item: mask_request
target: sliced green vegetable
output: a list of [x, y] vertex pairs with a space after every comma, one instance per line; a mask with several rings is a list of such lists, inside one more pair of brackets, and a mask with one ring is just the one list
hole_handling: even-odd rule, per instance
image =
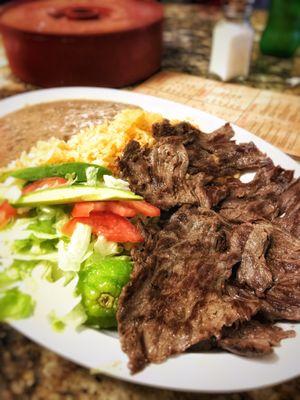
[[50, 177], [61, 177], [66, 178], [74, 173], [77, 182], [86, 182], [88, 177], [87, 170], [92, 167], [92, 168], [97, 170], [97, 180], [101, 179], [103, 175], [109, 175], [112, 173], [104, 167], [94, 164], [85, 163], [79, 162], [73, 162], [71, 163], [67, 163], [48, 165], [27, 168], [18, 170], [11, 172], [11, 176], [28, 181], [34, 181], [45, 178]]
[[116, 257], [102, 257], [98, 254], [94, 254], [85, 262], [83, 270], [79, 274], [78, 290], [82, 297], [82, 303], [88, 318], [86, 324], [99, 328], [111, 328], [116, 327], [116, 312], [118, 304], [118, 299], [121, 292], [122, 288], [129, 280], [132, 267], [129, 257], [124, 256]]
[[130, 191], [113, 188], [109, 188], [103, 185], [99, 186], [73, 185], [74, 186], [52, 188], [28, 193], [14, 203], [15, 206], [37, 206], [54, 204], [65, 204], [78, 202], [91, 201], [118, 200], [140, 200], [143, 198]]
[[34, 304], [30, 296], [27, 294], [22, 293], [19, 289], [15, 288], [16, 289], [11, 289], [5, 292], [3, 296], [0, 297], [0, 321], [11, 319], [19, 319], [26, 318], [32, 315], [34, 307]]

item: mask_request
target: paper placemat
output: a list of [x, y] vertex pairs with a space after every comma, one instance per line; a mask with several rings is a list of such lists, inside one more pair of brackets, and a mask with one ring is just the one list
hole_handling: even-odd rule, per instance
[[203, 110], [240, 126], [261, 137], [292, 156], [300, 157], [300, 97], [233, 84], [219, 82], [181, 73], [163, 71], [159, 73], [133, 90], [143, 93], [176, 101]]

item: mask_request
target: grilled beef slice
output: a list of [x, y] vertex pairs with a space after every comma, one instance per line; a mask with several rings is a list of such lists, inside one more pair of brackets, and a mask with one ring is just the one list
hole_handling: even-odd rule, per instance
[[153, 134], [159, 143], [171, 139], [171, 143], [178, 142], [183, 144], [188, 152], [189, 160], [189, 173], [194, 173], [203, 172], [208, 175], [219, 176], [226, 176], [235, 174], [238, 171], [252, 170], [267, 165], [271, 165], [272, 161], [259, 151], [253, 143], [236, 144], [233, 138], [234, 132], [229, 123], [209, 134], [204, 133], [191, 124], [184, 122], [174, 125], [168, 121], [164, 121], [153, 125]]
[[266, 254], [266, 262], [268, 267], [272, 274], [272, 278], [273, 282], [271, 288], [266, 290], [262, 304], [262, 310], [269, 319], [283, 319], [295, 321], [300, 321], [300, 239], [292, 236], [273, 225], [272, 230], [271, 243]]
[[280, 197], [289, 186], [293, 179], [293, 171], [284, 170], [280, 167], [275, 167], [271, 165], [258, 170], [252, 182], [247, 183], [243, 183], [238, 179], [233, 179], [228, 182], [230, 189], [230, 193], [219, 209], [221, 215], [232, 222], [242, 222], [259, 220], [263, 219], [272, 220], [280, 214], [281, 210], [280, 201]]
[[236, 254], [241, 254], [240, 261], [236, 269], [235, 277], [231, 277], [231, 281], [237, 286], [250, 294], [254, 294], [260, 301], [260, 309], [269, 320], [287, 319], [286, 320], [300, 321], [300, 240], [292, 236], [287, 232], [272, 224], [268, 221], [251, 224], [247, 223], [239, 226], [231, 236], [231, 242], [235, 244]]
[[187, 152], [182, 143], [170, 143], [166, 142], [155, 146], [151, 149], [147, 148], [141, 148], [138, 142], [132, 141], [126, 148], [123, 156], [120, 162], [120, 167], [122, 172], [122, 176], [128, 180], [132, 189], [137, 193], [142, 194], [145, 199], [155, 205], [164, 209], [168, 209], [174, 206], [186, 203], [188, 204], [199, 203], [204, 205], [209, 201], [203, 189], [204, 185], [212, 179], [201, 172], [191, 177], [187, 172], [189, 161]]
[[[145, 243], [133, 250], [134, 269], [131, 281], [124, 289], [120, 297], [118, 316], [120, 338], [123, 349], [128, 355], [132, 372], [137, 372], [150, 362], [159, 362], [173, 354], [181, 353], [192, 346], [203, 347], [217, 346], [242, 355], [262, 355], [270, 352], [273, 345], [278, 344], [282, 338], [291, 336], [292, 332], [285, 332], [267, 322], [247, 321], [258, 312], [269, 321], [283, 319], [300, 321], [300, 180], [293, 180], [293, 172], [277, 167], [251, 143], [238, 145], [232, 140], [233, 132], [229, 124], [210, 134], [205, 134], [188, 123], [172, 125], [167, 121], [152, 126], [156, 144], [152, 147], [142, 147], [136, 142], [129, 143], [119, 163], [122, 177], [129, 181], [131, 189], [165, 211], [159, 223], [151, 223], [144, 227]], [[244, 183], [239, 179], [240, 175], [250, 170], [257, 172], [252, 182]]]
[[215, 349], [222, 349], [241, 356], [250, 357], [258, 357], [273, 353], [273, 347], [279, 345], [282, 339], [295, 337], [295, 330], [289, 330], [286, 331], [279, 327], [267, 321], [260, 321], [256, 319], [251, 320], [240, 324], [234, 324], [233, 326], [223, 328], [220, 339], [216, 340], [215, 336], [208, 340], [202, 341], [188, 349], [189, 352], [206, 352]]
[[277, 218], [274, 222], [287, 231], [296, 237], [300, 238], [300, 179], [296, 179], [298, 180], [293, 181], [291, 185], [282, 193], [279, 199], [279, 205], [281, 214]]
[[246, 322], [239, 326], [224, 328], [221, 339], [217, 341], [217, 347], [221, 348], [236, 354], [249, 357], [260, 356], [272, 353], [273, 347], [279, 344], [282, 339], [294, 337], [295, 333], [293, 330], [285, 331], [279, 327], [273, 325], [269, 323], [262, 323], [255, 320]]
[[270, 241], [272, 229], [268, 226], [258, 225], [254, 225], [252, 230], [249, 235], [244, 247], [240, 266], [237, 273], [237, 281], [242, 285], [244, 285], [254, 291], [254, 292], [260, 298], [266, 290], [272, 286], [273, 282], [272, 274], [267, 264], [265, 257], [265, 253]]
[[132, 190], [141, 195], [150, 202], [163, 209], [167, 209], [184, 204], [195, 204], [208, 208], [212, 208], [229, 195], [229, 188], [227, 184], [227, 177], [241, 172], [272, 165], [272, 161], [259, 151], [254, 144], [250, 143], [237, 145], [232, 139], [233, 132], [229, 124], [210, 134], [206, 134], [187, 123], [172, 125], [167, 121], [153, 125], [153, 133], [158, 142], [152, 147], [141, 147], [137, 142], [133, 141], [128, 144], [119, 162], [122, 177], [128, 181]]
[[173, 354], [181, 353], [194, 344], [214, 336], [218, 338], [224, 326], [230, 326], [237, 321], [246, 321], [258, 310], [259, 302], [246, 292], [244, 297], [242, 290], [233, 287], [229, 291], [233, 296], [225, 293], [226, 280], [230, 277], [233, 265], [241, 258], [236, 243], [232, 246], [228, 240], [232, 228], [219, 217], [215, 212], [194, 206], [183, 206], [175, 213], [160, 231], [149, 232], [141, 248], [133, 252], [134, 269], [130, 283], [123, 290], [119, 301], [118, 316], [118, 326], [122, 347], [129, 357], [129, 366], [132, 372], [137, 372], [150, 362], [160, 362]]

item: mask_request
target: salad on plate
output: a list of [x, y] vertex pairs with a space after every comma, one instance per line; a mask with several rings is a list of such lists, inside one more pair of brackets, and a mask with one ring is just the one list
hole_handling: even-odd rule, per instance
[[130, 249], [136, 243], [143, 242], [143, 237], [136, 223], [136, 217], [153, 218], [160, 216], [160, 210], [131, 191], [127, 182], [114, 177], [108, 169], [99, 165], [80, 162], [69, 162], [65, 163], [9, 170], [2, 174], [0, 188], [1, 203], [0, 208], [0, 320], [27, 318], [34, 314], [47, 316], [53, 328], [59, 331], [68, 326], [75, 328], [86, 325], [101, 329], [116, 328], [116, 313], [119, 296], [124, 285], [129, 281], [132, 268]]

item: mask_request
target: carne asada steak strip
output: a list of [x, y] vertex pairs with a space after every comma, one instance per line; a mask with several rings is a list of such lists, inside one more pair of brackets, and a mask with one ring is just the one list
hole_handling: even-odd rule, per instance
[[[291, 331], [285, 332], [267, 322], [284, 319], [300, 322], [300, 180], [293, 179], [293, 172], [274, 165], [272, 161], [257, 149], [253, 143], [237, 144], [232, 140], [234, 133], [229, 124], [209, 134], [205, 134], [190, 124], [185, 122], [174, 125], [167, 121], [153, 125], [153, 134], [157, 142], [151, 147], [142, 147], [134, 140], [128, 144], [119, 162], [121, 176], [128, 181], [132, 190], [163, 210], [160, 221], [143, 226], [145, 242], [132, 251], [134, 266], [131, 282], [124, 288], [119, 301], [118, 321], [121, 344], [130, 361], [129, 365], [132, 372], [137, 372], [150, 362], [160, 362], [173, 354], [180, 353], [194, 346], [217, 346], [241, 355], [261, 355], [269, 353], [282, 339], [294, 335]], [[244, 183], [240, 180], [241, 174], [250, 171], [257, 172], [250, 182]], [[248, 322], [257, 313], [269, 321], [263, 323], [253, 320]]]
[[121, 343], [130, 360], [129, 366], [132, 372], [137, 372], [150, 362], [160, 362], [173, 354], [181, 353], [195, 343], [213, 336], [219, 337], [223, 326], [230, 326], [237, 321], [247, 321], [257, 311], [259, 303], [255, 298], [248, 297], [244, 299], [238, 296], [232, 297], [224, 292], [225, 281], [230, 277], [232, 267], [241, 256], [230, 250], [230, 244], [227, 240], [231, 229], [215, 212], [192, 206], [183, 206], [172, 216], [163, 229], [153, 235], [147, 235], [142, 250], [133, 253], [135, 266], [131, 281], [124, 289], [119, 300], [118, 324]]

